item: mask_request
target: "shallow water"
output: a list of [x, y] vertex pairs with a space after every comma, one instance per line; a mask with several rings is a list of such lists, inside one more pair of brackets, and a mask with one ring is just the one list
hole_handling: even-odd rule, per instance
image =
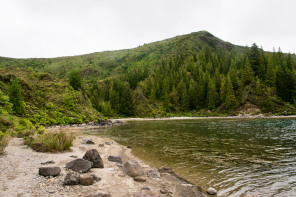
[[172, 167], [176, 173], [205, 189], [211, 186], [218, 190], [218, 196], [239, 196], [247, 194], [253, 195], [272, 196], [296, 196], [296, 119], [249, 119], [245, 120], [239, 119], [208, 119], [206, 120], [163, 120], [141, 121], [131, 121], [126, 125], [107, 129], [103, 134], [114, 139], [123, 144], [132, 146], [133, 153], [141, 159], [156, 167], [164, 165]]

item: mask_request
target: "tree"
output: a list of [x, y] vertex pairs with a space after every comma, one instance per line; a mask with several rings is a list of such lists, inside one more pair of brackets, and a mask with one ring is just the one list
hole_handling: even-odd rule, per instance
[[244, 69], [242, 79], [244, 84], [247, 85], [251, 83], [254, 79], [254, 74], [249, 61], [248, 56], [245, 61]]
[[270, 87], [275, 87], [276, 77], [276, 73], [272, 59], [270, 59], [268, 63], [267, 68], [265, 79], [265, 84]]
[[231, 109], [235, 109], [237, 106], [236, 100], [233, 89], [231, 80], [229, 76], [227, 78], [227, 89], [226, 100], [225, 105], [226, 109], [231, 110]]
[[12, 108], [15, 113], [19, 115], [22, 115], [24, 113], [25, 107], [23, 99], [21, 90], [21, 86], [19, 85], [19, 81], [17, 80], [12, 80], [10, 81], [9, 94], [9, 100], [12, 104], [13, 105]]
[[208, 105], [207, 105], [210, 110], [211, 108], [211, 110], [215, 108], [216, 102], [216, 89], [215, 82], [212, 80], [210, 80], [208, 86], [207, 102]]
[[81, 76], [80, 75], [80, 71], [75, 70], [71, 72], [70, 75], [69, 79], [69, 83], [75, 90], [79, 90], [81, 88], [82, 84]]

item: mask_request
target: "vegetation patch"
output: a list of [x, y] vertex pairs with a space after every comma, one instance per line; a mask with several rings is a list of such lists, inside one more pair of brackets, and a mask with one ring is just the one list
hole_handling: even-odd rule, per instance
[[55, 132], [47, 132], [40, 134], [35, 134], [34, 136], [30, 136], [25, 139], [27, 144], [31, 147], [36, 151], [41, 152], [51, 152], [66, 151], [71, 149], [69, 148], [73, 145], [74, 135], [65, 131], [59, 131]]

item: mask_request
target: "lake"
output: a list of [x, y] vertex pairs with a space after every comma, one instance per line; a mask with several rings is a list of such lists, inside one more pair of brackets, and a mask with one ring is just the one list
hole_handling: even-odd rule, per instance
[[149, 164], [156, 167], [160, 167], [164, 165], [172, 167], [177, 174], [200, 186], [205, 190], [209, 187], [213, 187], [218, 190], [218, 196], [242, 196], [248, 194], [252, 195], [273, 196], [295, 196], [296, 192], [296, 119], [196, 119], [190, 120], [186, 119], [184, 120], [162, 120], [140, 121], [129, 121], [127, 125], [107, 129], [103, 134], [114, 139], [121, 144], [132, 146], [132, 150], [135, 155]]

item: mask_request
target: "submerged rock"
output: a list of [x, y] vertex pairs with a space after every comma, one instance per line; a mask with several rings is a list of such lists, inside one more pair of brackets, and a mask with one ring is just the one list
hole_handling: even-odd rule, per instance
[[123, 166], [123, 172], [129, 176], [133, 177], [140, 176], [144, 174], [144, 172], [142, 168], [136, 160], [128, 160]]
[[61, 168], [59, 167], [40, 167], [39, 170], [39, 175], [44, 176], [58, 176], [60, 174], [61, 170]]
[[92, 165], [92, 162], [82, 159], [76, 159], [72, 161], [70, 161], [70, 162], [66, 164], [66, 168], [70, 169], [77, 172], [81, 172], [83, 173], [87, 172], [91, 169]]
[[92, 162], [92, 168], [104, 168], [104, 166], [103, 161], [98, 152], [96, 149], [90, 149], [92, 150], [88, 150], [83, 157], [83, 159], [87, 160], [91, 162]]
[[75, 185], [79, 184], [80, 180], [80, 174], [77, 172], [71, 172], [67, 173], [67, 174], [64, 179], [64, 185]]

